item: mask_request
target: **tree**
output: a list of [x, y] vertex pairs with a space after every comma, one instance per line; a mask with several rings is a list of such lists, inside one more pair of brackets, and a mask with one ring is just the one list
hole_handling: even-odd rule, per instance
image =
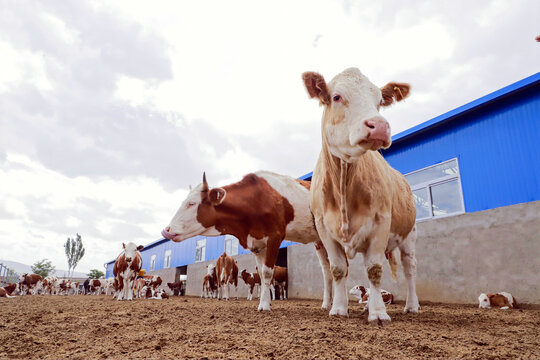
[[55, 271], [55, 267], [52, 265], [51, 261], [46, 259], [41, 259], [43, 260], [38, 261], [31, 266], [32, 271], [37, 274], [41, 275], [44, 278], [48, 276], [51, 273]]
[[89, 273], [87, 275], [89, 279], [98, 279], [105, 276], [105, 275], [102, 271], [95, 269], [91, 269]]
[[85, 249], [83, 246], [81, 236], [77, 233], [76, 240], [68, 237], [66, 243], [64, 244], [65, 252], [67, 257], [68, 263], [68, 276], [70, 276], [69, 273], [71, 270], [71, 277], [73, 272], [81, 258], [85, 255]]

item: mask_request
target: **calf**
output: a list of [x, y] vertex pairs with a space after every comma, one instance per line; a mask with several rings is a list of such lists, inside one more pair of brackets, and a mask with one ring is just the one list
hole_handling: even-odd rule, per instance
[[275, 265], [281, 244], [284, 239], [305, 244], [314, 242], [323, 272], [324, 286], [323, 308], [329, 308], [331, 300], [331, 284], [332, 280], [326, 250], [320, 241], [313, 222], [313, 218], [309, 206], [310, 183], [285, 176], [265, 171], [260, 171], [245, 176], [241, 181], [222, 187], [210, 188], [203, 173], [203, 182], [190, 191], [187, 197], [169, 224], [162, 232], [163, 237], [179, 243], [196, 235], [217, 236], [229, 234], [235, 236], [243, 248], [248, 249], [255, 255], [261, 278], [261, 293], [258, 310], [270, 310], [270, 287]]
[[371, 291], [368, 304], [368, 323], [384, 325], [390, 322], [381, 294], [382, 263], [386, 255], [399, 247], [408, 290], [404, 312], [418, 313], [419, 304], [416, 292], [416, 261], [415, 252], [416, 234], [415, 221], [416, 211], [415, 200], [409, 185], [403, 176], [389, 165], [377, 150], [389, 148], [391, 141], [390, 125], [379, 112], [380, 108], [402, 100], [409, 95], [410, 88], [408, 84], [391, 82], [379, 89], [356, 68], [350, 68], [337, 75], [327, 84], [323, 76], [314, 72], [305, 72], [302, 77], [309, 96], [317, 99], [324, 108], [321, 127], [322, 147], [312, 178], [310, 197], [310, 206], [318, 233], [328, 253], [333, 282], [334, 296], [330, 315], [348, 316], [348, 298], [346, 284], [349, 271], [348, 259], [352, 259], [357, 253], [362, 253]]
[[241, 273], [241, 276], [243, 280], [248, 288], [248, 293], [247, 300], [252, 300], [253, 298], [253, 293], [255, 286], [261, 287], [261, 281], [260, 276], [258, 272], [252, 273], [248, 273], [245, 268]]
[[178, 282], [171, 283], [167, 283], [167, 285], [174, 295], [182, 295], [183, 285], [182, 281], [178, 281]]
[[216, 268], [214, 264], [210, 264], [206, 266], [207, 270], [207, 274], [204, 276], [203, 281], [201, 297], [208, 298], [213, 297], [213, 298], [217, 297], [217, 284], [218, 282], [216, 272]]
[[479, 304], [479, 308], [484, 308], [488, 309], [493, 307], [494, 308], [498, 308], [504, 310], [518, 307], [517, 306], [517, 302], [513, 296], [509, 293], [505, 292], [501, 292], [494, 294], [486, 294], [482, 293], [478, 298]]
[[[230, 284], [234, 284], [235, 288], [236, 299], [238, 299], [237, 293], [238, 277], [238, 267], [236, 262], [232, 256], [228, 256], [225, 252], [217, 259], [216, 266], [216, 272], [218, 279], [217, 283], [218, 299], [229, 300], [230, 290]], [[225, 296], [223, 293], [225, 288], [226, 290]]]
[[0, 287], [0, 299], [1, 297], [8, 298], [13, 298], [16, 296], [11, 296], [9, 292], [3, 287]]
[[35, 274], [30, 274], [24, 273], [19, 278], [19, 284], [21, 295], [27, 294], [31, 292], [35, 296], [41, 285], [43, 279], [41, 275]]
[[0, 297], [4, 297], [9, 298], [16, 297], [11, 295], [17, 291], [17, 284], [13, 283], [10, 283], [10, 284], [4, 287], [0, 287]]
[[154, 276], [151, 281], [149, 285], [154, 291], [160, 286], [161, 286], [162, 282], [162, 281], [161, 277], [157, 276]]
[[145, 279], [141, 277], [136, 279], [134, 289], [134, 293], [136, 298], [140, 298], [144, 296], [143, 288], [147, 285]]
[[169, 297], [165, 290], [163, 289], [159, 290], [158, 290], [153, 293], [153, 296], [150, 297], [150, 299], [154, 299], [161, 300], [168, 299]]
[[[368, 304], [370, 292], [370, 289], [360, 285], [357, 285], [350, 289], [349, 293], [358, 299], [360, 304], [365, 304], [364, 311], [368, 310], [367, 304]], [[381, 293], [383, 300], [384, 304], [387, 306], [393, 303], [393, 294], [381, 288]]]
[[113, 273], [115, 277], [116, 283], [118, 289], [117, 294], [117, 300], [133, 300], [133, 285], [137, 275], [141, 269], [142, 265], [142, 258], [140, 252], [144, 247], [143, 245], [137, 246], [131, 242], [126, 245], [123, 243], [123, 250], [117, 258], [113, 268]]
[[288, 281], [288, 271], [286, 267], [275, 266], [274, 271], [274, 275], [272, 281], [272, 287], [270, 288], [272, 292], [272, 296], [275, 301], [275, 285], [279, 286], [279, 292], [280, 300], [287, 299]]

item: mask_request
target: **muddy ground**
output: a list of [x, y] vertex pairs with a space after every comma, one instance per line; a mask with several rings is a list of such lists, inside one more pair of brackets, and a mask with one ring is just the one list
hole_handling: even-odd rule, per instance
[[402, 314], [403, 303], [389, 306], [388, 312], [394, 322], [383, 328], [368, 326], [366, 316], [360, 314], [360, 304], [350, 302], [350, 318], [330, 318], [326, 311], [320, 310], [320, 301], [302, 300], [275, 301], [272, 305], [273, 312], [257, 313], [256, 308], [257, 301], [240, 300], [227, 302], [191, 297], [177, 297], [167, 300], [137, 300], [130, 302], [118, 302], [107, 296], [27, 296], [11, 299], [0, 298], [0, 358], [134, 359], [147, 358], [246, 359], [250, 358], [303, 359], [345, 359], [464, 358], [483, 358], [540, 359], [540, 306], [526, 306], [519, 310], [480, 310], [474, 305], [457, 305], [421, 303], [421, 311], [418, 315]]

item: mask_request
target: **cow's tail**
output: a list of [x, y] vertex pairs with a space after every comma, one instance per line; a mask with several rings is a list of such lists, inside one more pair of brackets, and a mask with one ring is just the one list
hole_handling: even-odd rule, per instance
[[398, 249], [396, 248], [390, 252], [386, 253], [386, 257], [388, 261], [391, 271], [394, 282], [397, 282], [397, 270], [399, 265], [398, 262], [397, 258], [398, 254]]

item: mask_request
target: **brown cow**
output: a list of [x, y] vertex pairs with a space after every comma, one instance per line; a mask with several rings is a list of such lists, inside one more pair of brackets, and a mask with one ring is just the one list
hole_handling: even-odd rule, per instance
[[10, 284], [4, 287], [0, 287], [0, 297], [4, 297], [9, 298], [16, 297], [14, 296], [10, 296], [16, 291], [17, 287], [17, 284], [13, 283], [10, 283]]
[[210, 264], [206, 266], [207, 270], [207, 274], [204, 276], [203, 281], [202, 289], [201, 298], [208, 298], [212, 297], [213, 298], [217, 297], [217, 283], [218, 283], [215, 264]]
[[113, 273], [115, 277], [115, 288], [117, 288], [117, 300], [133, 300], [133, 286], [137, 275], [141, 269], [142, 265], [142, 258], [140, 252], [144, 247], [143, 245], [137, 246], [131, 242], [126, 245], [123, 243], [123, 250], [117, 258], [113, 268]]
[[[235, 288], [236, 299], [238, 299], [237, 293], [238, 277], [238, 266], [236, 262], [232, 256], [228, 256], [225, 252], [217, 259], [216, 266], [216, 272], [218, 280], [217, 282], [218, 300], [222, 299], [229, 300], [230, 290], [230, 284], [234, 284]], [[225, 288], [226, 290], [225, 294], [223, 294]]]
[[33, 273], [29, 275], [26, 273], [19, 276], [19, 284], [21, 295], [26, 295], [31, 291], [33, 295], [36, 295], [38, 290], [41, 286], [41, 283], [43, 279], [41, 275]]
[[167, 285], [174, 295], [182, 295], [184, 287], [182, 280], [177, 282], [171, 283], [167, 283]]
[[318, 99], [324, 107], [322, 122], [322, 148], [312, 178], [310, 207], [313, 214], [318, 233], [328, 253], [333, 281], [334, 297], [330, 315], [348, 316], [348, 299], [346, 285], [348, 273], [348, 258], [352, 258], [359, 252], [363, 254], [365, 266], [370, 284], [369, 312], [368, 321], [373, 324], [384, 324], [390, 322], [380, 291], [382, 264], [386, 254], [399, 247], [404, 271], [408, 284], [408, 294], [404, 311], [416, 313], [419, 308], [415, 282], [416, 270], [415, 244], [416, 240], [415, 219], [416, 212], [415, 201], [410, 187], [403, 176], [389, 165], [377, 150], [390, 147], [391, 141], [390, 125], [379, 113], [380, 108], [402, 100], [409, 94], [410, 85], [401, 83], [390, 83], [380, 89], [356, 68], [350, 68], [337, 75], [328, 85], [322, 75], [312, 72], [303, 73], [304, 83], [310, 97]]
[[517, 302], [511, 294], [507, 292], [501, 292], [494, 294], [487, 294], [483, 293], [478, 297], [479, 303], [479, 308], [487, 308], [485, 309], [494, 308], [498, 308], [502, 310], [511, 309], [517, 307]]
[[252, 273], [248, 273], [246, 269], [245, 269], [241, 271], [241, 276], [243, 280], [248, 288], [248, 293], [247, 300], [253, 300], [253, 292], [256, 285], [259, 286], [259, 290], [260, 290], [261, 282], [260, 274], [259, 276], [258, 272]]
[[287, 299], [288, 281], [288, 269], [284, 267], [275, 266], [274, 271], [274, 275], [272, 281], [272, 286], [271, 288], [273, 300], [275, 300], [275, 286], [277, 285], [279, 288], [279, 292], [280, 300], [284, 300]]
[[246, 175], [241, 181], [219, 188], [209, 188], [205, 175], [203, 175], [203, 183], [192, 189], [169, 224], [162, 232], [163, 237], [174, 241], [180, 242], [196, 235], [215, 236], [228, 234], [237, 237], [242, 248], [249, 249], [255, 255], [261, 278], [261, 293], [258, 310], [270, 310], [270, 287], [275, 265], [283, 239], [304, 244], [314, 243], [322, 269], [324, 282], [324, 294], [322, 308], [330, 307], [332, 279], [326, 251], [317, 234], [309, 206], [309, 194], [310, 182], [300, 180], [266, 171], [259, 171]]

